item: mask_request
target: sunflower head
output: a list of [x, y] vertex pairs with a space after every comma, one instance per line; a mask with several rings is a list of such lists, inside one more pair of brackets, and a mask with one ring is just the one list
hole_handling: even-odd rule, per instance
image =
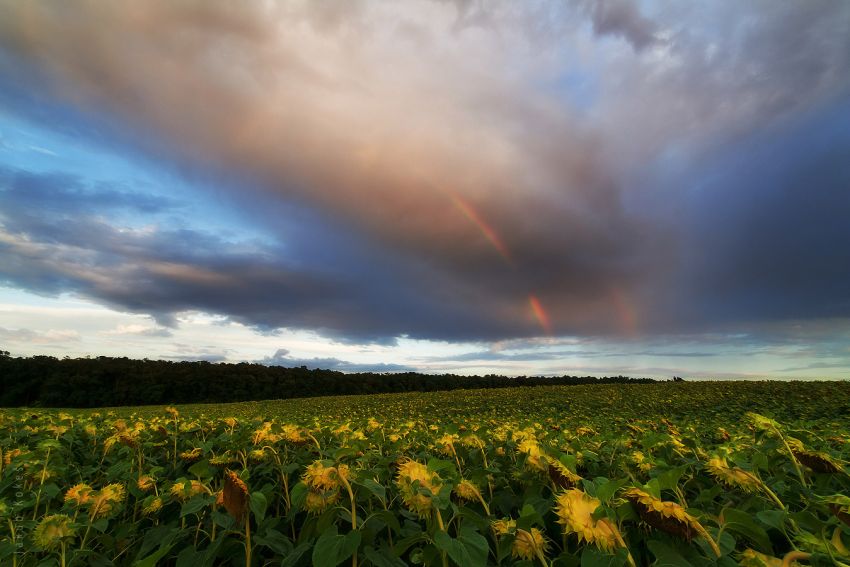
[[179, 416], [179, 412], [176, 408], [172, 406], [165, 407], [165, 411], [171, 418], [175, 419]]
[[504, 518], [491, 522], [491, 528], [493, 532], [496, 536], [500, 536], [515, 532], [516, 528], [516, 521], [512, 519], [508, 518]]
[[725, 458], [717, 456], [710, 458], [706, 465], [706, 468], [712, 476], [728, 486], [732, 487], [736, 487], [745, 492], [750, 493], [757, 492], [761, 487], [761, 482], [753, 474], [738, 467], [733, 467], [728, 464]]
[[515, 538], [512, 546], [511, 553], [514, 558], [526, 560], [533, 560], [540, 555], [544, 555], [548, 549], [548, 541], [540, 530], [536, 528], [530, 528], [529, 532], [523, 529], [516, 530]]
[[328, 492], [324, 491], [308, 490], [304, 503], [304, 509], [311, 513], [318, 514], [337, 502], [340, 496], [340, 492], [337, 490]]
[[796, 444], [791, 444], [791, 451], [798, 462], [804, 465], [813, 471], [819, 473], [833, 474], [843, 472], [842, 466], [838, 463], [827, 453], [807, 450], [800, 441], [795, 439]]
[[57, 514], [44, 517], [35, 529], [33, 533], [33, 540], [39, 548], [46, 550], [50, 550], [54, 549], [62, 543], [66, 543], [74, 538], [76, 530], [72, 525], [71, 518], [63, 514]]
[[559, 461], [551, 458], [548, 463], [548, 473], [550, 478], [556, 486], [563, 489], [572, 488], [574, 487], [582, 480], [580, 476], [573, 472], [565, 465]]
[[155, 487], [156, 483], [155, 479], [150, 475], [144, 475], [138, 478], [137, 485], [138, 489], [144, 492], [147, 492], [151, 490]]
[[395, 482], [407, 507], [423, 518], [430, 515], [432, 504], [432, 496], [439, 494], [442, 484], [442, 480], [436, 472], [428, 470], [427, 466], [411, 459], [407, 459], [400, 464]]
[[327, 466], [321, 461], [316, 461], [307, 467], [303, 476], [303, 480], [310, 490], [325, 491], [337, 490], [340, 486], [340, 482], [337, 468], [332, 466]]
[[155, 514], [159, 512], [163, 505], [163, 501], [161, 497], [157, 496], [151, 495], [143, 501], [142, 513], [146, 516], [150, 516]]
[[243, 520], [247, 513], [248, 508], [249, 494], [248, 488], [244, 481], [233, 471], [226, 469], [224, 484], [222, 490], [222, 503], [230, 515], [239, 522]]
[[480, 500], [481, 498], [480, 492], [477, 486], [469, 480], [463, 479], [454, 488], [454, 492], [461, 500], [472, 501]]
[[120, 484], [110, 484], [94, 494], [89, 512], [91, 518], [96, 519], [107, 515], [115, 511], [124, 501], [126, 494], [124, 486]]
[[77, 507], [87, 504], [91, 501], [92, 487], [84, 483], [80, 483], [70, 488], [65, 495], [65, 502], [74, 506]]
[[559, 494], [556, 498], [556, 513], [558, 517], [558, 523], [562, 524], [564, 533], [568, 535], [574, 533], [578, 536], [579, 541], [585, 541], [590, 544], [595, 544], [600, 550], [611, 551], [622, 545], [622, 538], [616, 526], [606, 518], [594, 519], [593, 514], [601, 504], [599, 500], [578, 489], [569, 489]]
[[632, 503], [642, 521], [654, 528], [679, 537], [689, 541], [696, 535], [703, 537], [709, 544], [719, 558], [721, 553], [717, 545], [702, 525], [679, 504], [671, 501], [664, 501], [638, 488], [630, 488], [623, 493], [624, 497]]
[[187, 462], [194, 462], [200, 459], [203, 453], [203, 448], [197, 447], [187, 451], [181, 452], [179, 456], [183, 460]]

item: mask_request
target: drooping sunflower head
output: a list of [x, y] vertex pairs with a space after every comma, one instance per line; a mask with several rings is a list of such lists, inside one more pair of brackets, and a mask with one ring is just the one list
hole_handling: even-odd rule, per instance
[[728, 486], [732, 487], [736, 487], [745, 492], [750, 493], [757, 492], [761, 487], [761, 482], [753, 474], [738, 467], [730, 466], [724, 457], [715, 456], [709, 459], [706, 464], [706, 468], [712, 476]]
[[599, 500], [578, 489], [569, 489], [559, 494], [556, 498], [556, 513], [558, 517], [558, 523], [562, 524], [564, 533], [568, 535], [575, 533], [579, 540], [596, 545], [600, 550], [611, 551], [621, 545], [622, 539], [616, 526], [606, 518], [594, 519], [593, 514], [601, 504]]
[[120, 484], [109, 484], [99, 491], [93, 494], [89, 514], [92, 519], [103, 517], [117, 510], [124, 500], [126, 495], [124, 486]]
[[476, 485], [469, 480], [463, 479], [454, 488], [454, 492], [461, 500], [470, 501], [476, 501], [481, 499], [480, 491]]
[[517, 529], [511, 551], [513, 557], [525, 560], [533, 560], [539, 555], [545, 555], [549, 545], [548, 541], [540, 530], [532, 527], [529, 531], [522, 529]]
[[66, 543], [74, 538], [76, 531], [72, 524], [71, 518], [63, 514], [56, 514], [44, 517], [34, 530], [33, 535], [33, 540], [39, 548], [46, 550], [52, 550], [59, 546], [62, 542]]
[[179, 416], [179, 412], [176, 408], [172, 406], [165, 407], [165, 411], [171, 418], [175, 419]]
[[155, 479], [150, 475], [144, 475], [138, 478], [137, 485], [138, 489], [144, 492], [147, 492], [151, 490], [155, 487], [156, 483]]
[[518, 451], [527, 455], [531, 457], [535, 457], [540, 456], [541, 452], [539, 445], [536, 439], [532, 437], [527, 437], [518, 444], [517, 449]]
[[154, 515], [160, 511], [163, 505], [163, 501], [161, 497], [157, 496], [151, 495], [144, 500], [142, 510], [143, 515], [148, 516]]
[[558, 460], [553, 459], [548, 460], [548, 473], [550, 478], [555, 485], [563, 489], [576, 487], [575, 486], [583, 479]]
[[226, 469], [221, 501], [223, 505], [228, 512], [237, 522], [241, 522], [247, 513], [249, 497], [249, 491], [246, 483], [233, 471]]
[[203, 453], [203, 449], [199, 447], [196, 447], [188, 451], [181, 452], [179, 456], [183, 460], [187, 462], [194, 462], [200, 459]]
[[179, 501], [184, 502], [195, 496], [209, 491], [203, 484], [196, 480], [189, 480], [184, 478], [180, 478], [170, 487], [169, 494]]
[[788, 441], [794, 457], [799, 462], [815, 472], [820, 473], [832, 474], [836, 473], [843, 472], [843, 467], [828, 454], [824, 452], [808, 450], [800, 440], [788, 437]]
[[316, 514], [322, 512], [330, 506], [334, 504], [339, 500], [340, 494], [339, 490], [333, 491], [322, 491], [308, 490], [304, 503], [304, 509], [309, 512]]
[[690, 541], [696, 535], [700, 535], [706, 540], [719, 557], [721, 552], [704, 527], [679, 504], [671, 501], [664, 501], [638, 488], [629, 488], [622, 494], [636, 509], [642, 521], [654, 528]]
[[411, 459], [407, 459], [400, 464], [395, 482], [407, 507], [423, 518], [430, 515], [432, 504], [432, 496], [439, 494], [442, 484], [442, 480], [436, 472], [428, 470], [427, 466]]
[[493, 532], [496, 536], [500, 536], [512, 533], [516, 530], [516, 521], [512, 519], [508, 518], [505, 518], [497, 520], [491, 522], [491, 528]]
[[340, 485], [336, 467], [330, 466], [326, 466], [323, 462], [319, 460], [307, 466], [303, 478], [304, 483], [312, 490], [325, 491], [329, 491], [339, 489]]
[[69, 488], [65, 495], [65, 502], [77, 507], [87, 504], [91, 501], [92, 488], [87, 484], [81, 483]]
[[295, 425], [291, 424], [284, 424], [281, 429], [281, 435], [284, 440], [290, 443], [297, 445], [307, 444], [308, 438], [304, 434], [303, 430]]

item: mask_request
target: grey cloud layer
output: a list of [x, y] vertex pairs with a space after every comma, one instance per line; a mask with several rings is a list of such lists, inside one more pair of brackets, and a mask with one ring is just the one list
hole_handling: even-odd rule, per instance
[[[789, 315], [781, 306], [790, 299], [810, 298], [811, 314], [850, 315], [836, 299], [850, 275], [832, 267], [847, 255], [822, 253], [827, 242], [811, 235], [776, 245], [739, 247], [753, 221], [783, 226], [805, 185], [822, 199], [801, 222], [832, 226], [840, 243], [848, 237], [838, 226], [846, 201], [838, 192], [845, 170], [825, 156], [811, 172], [812, 148], [790, 148], [781, 155], [800, 180], [794, 187], [761, 184], [773, 164], [758, 162], [748, 174], [694, 198], [685, 191], [660, 193], [653, 185], [660, 169], [675, 170], [664, 182], [682, 187], [707, 168], [703, 156], [777, 123], [822, 112], [847, 116], [847, 106], [823, 106], [847, 96], [850, 71], [850, 5], [835, 2], [657, 3], [647, 6], [619, 0], [580, 1], [564, 3], [385, 3], [289, 3], [246, 6], [215, 2], [117, 4], [104, 2], [0, 3], [0, 70], [8, 81], [19, 66], [35, 68], [46, 77], [53, 97], [145, 133], [146, 151], [201, 169], [238, 173], [253, 182], [229, 188], [272, 210], [283, 202], [318, 211], [328, 232], [314, 227], [292, 251], [230, 252], [227, 245], [193, 231], [123, 236], [109, 226], [70, 221], [61, 225], [35, 213], [25, 224], [5, 220], [6, 278], [20, 285], [52, 290], [71, 288], [114, 305], [167, 317], [178, 309], [209, 309], [258, 326], [314, 328], [342, 337], [502, 338], [541, 333], [528, 309], [529, 293], [539, 297], [559, 333], [606, 334], [648, 332]], [[778, 264], [767, 266], [760, 279], [735, 279], [750, 257], [781, 253], [780, 246], [816, 277], [832, 278], [826, 294], [808, 279], [777, 285]], [[124, 207], [122, 192], [65, 190], [54, 195], [79, 204], [95, 198]], [[728, 317], [714, 318], [718, 304], [734, 305], [763, 290], [771, 309], [730, 309]], [[468, 211], [494, 230], [509, 254], [506, 261]], [[759, 195], [761, 206], [748, 209], [737, 195]], [[6, 199], [25, 200], [7, 176]], [[729, 221], [728, 202], [740, 203], [743, 214]], [[712, 230], [720, 224], [727, 242], [717, 247]]]

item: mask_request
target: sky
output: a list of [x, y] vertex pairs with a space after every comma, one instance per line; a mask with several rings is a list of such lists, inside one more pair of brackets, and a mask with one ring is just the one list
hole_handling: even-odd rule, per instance
[[709, 2], [598, 0], [529, 1], [413, 0], [390, 2], [359, 0], [137, 2], [0, 0], [0, 348], [18, 356], [124, 356], [175, 360], [246, 361], [353, 371], [409, 371], [520, 375], [615, 375], [700, 378], [850, 378], [850, 3], [839, 0], [720, 0]]

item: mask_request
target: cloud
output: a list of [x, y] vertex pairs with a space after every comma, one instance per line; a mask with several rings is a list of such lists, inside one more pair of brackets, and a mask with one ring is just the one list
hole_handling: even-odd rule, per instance
[[312, 358], [300, 358], [290, 357], [288, 349], [278, 349], [273, 356], [264, 358], [258, 362], [262, 364], [277, 366], [298, 367], [304, 366], [310, 369], [320, 369], [354, 373], [361, 372], [384, 373], [415, 372], [415, 368], [406, 365], [382, 363], [354, 363], [333, 357], [323, 358], [316, 357]]
[[77, 331], [69, 329], [52, 329], [45, 331], [38, 331], [22, 328], [16, 329], [0, 328], [0, 341], [9, 344], [35, 344], [56, 346], [60, 346], [79, 341], [81, 337]]
[[[850, 64], [847, 4], [820, 2], [752, 6], [738, 2], [633, 4], [618, 0], [544, 4], [436, 2], [424, 0], [397, 5], [377, 2], [232, 5], [218, 2], [152, 2], [136, 5], [7, 2], [0, 7], [0, 71], [56, 104], [28, 103], [10, 86], [0, 92], [21, 115], [104, 145], [115, 143], [131, 157], [164, 163], [200, 180], [212, 198], [224, 198], [276, 234], [276, 242], [240, 246], [197, 228], [126, 229], [113, 221], [89, 219], [84, 209], [127, 209], [153, 216], [178, 206], [176, 202], [142, 198], [130, 187], [105, 187], [59, 174], [5, 173], [4, 231], [0, 236], [3, 279], [17, 286], [57, 293], [68, 289], [122, 309], [152, 314], [165, 325], [181, 310], [201, 308], [264, 329], [311, 328], [340, 339], [387, 341], [399, 336], [452, 340], [526, 337], [546, 333], [548, 318], [555, 333], [611, 336], [701, 330], [775, 318], [848, 314], [836, 295], [850, 283], [843, 252], [826, 252], [827, 241], [845, 242], [841, 164], [803, 146], [781, 154], [795, 185], [761, 183], [774, 164], [762, 162], [702, 196], [655, 187], [688, 187], [722, 148], [758, 155], [745, 141], [761, 135], [757, 146], [769, 145], [771, 131], [794, 137], [776, 125], [818, 115], [826, 122], [847, 110], [829, 103], [847, 95]], [[812, 227], [796, 241], [737, 246], [754, 223], [776, 237], [802, 203], [803, 190], [827, 172], [805, 226], [829, 227], [832, 238], [816, 236]], [[572, 103], [573, 75], [588, 75], [595, 93], [581, 109]], [[790, 264], [807, 269], [806, 278], [778, 267], [790, 243]], [[734, 267], [750, 267], [751, 279], [736, 279]], [[770, 259], [760, 278], [752, 258]], [[36, 213], [18, 219], [9, 212], [28, 208]], [[711, 246], [718, 226], [725, 242]], [[708, 258], [696, 266], [687, 257]]]
[[108, 335], [119, 336], [130, 335], [148, 337], [169, 337], [173, 336], [173, 332], [168, 328], [145, 326], [147, 325], [134, 324], [129, 325], [120, 325], [112, 330], [105, 332]]

